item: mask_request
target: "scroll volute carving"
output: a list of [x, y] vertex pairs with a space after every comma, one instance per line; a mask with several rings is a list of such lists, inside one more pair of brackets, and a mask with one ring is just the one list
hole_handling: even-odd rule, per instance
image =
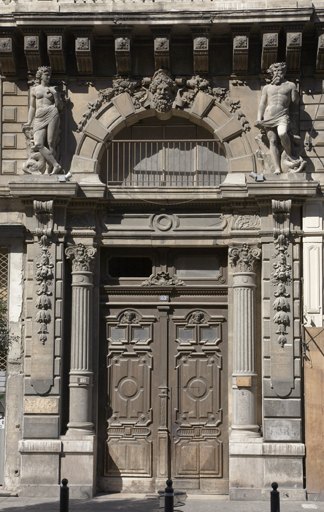
[[230, 265], [234, 268], [234, 272], [253, 272], [256, 262], [260, 260], [261, 254], [261, 249], [245, 243], [238, 247], [232, 247], [229, 251], [229, 255]]
[[68, 247], [65, 251], [66, 257], [72, 261], [72, 266], [73, 272], [93, 272], [95, 261], [95, 257], [97, 249], [91, 246], [86, 246], [80, 243], [75, 246]]

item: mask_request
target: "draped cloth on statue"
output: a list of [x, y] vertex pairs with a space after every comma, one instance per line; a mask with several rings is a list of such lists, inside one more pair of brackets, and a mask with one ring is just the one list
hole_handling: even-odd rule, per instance
[[36, 112], [34, 120], [33, 131], [34, 133], [48, 126], [51, 121], [57, 116], [59, 115], [58, 108], [54, 105], [50, 105], [50, 106], [36, 109]]
[[264, 128], [273, 128], [277, 127], [281, 124], [285, 124], [289, 125], [289, 121], [288, 108], [279, 112], [275, 115], [265, 120], [263, 120], [259, 122], [259, 126], [263, 127]]

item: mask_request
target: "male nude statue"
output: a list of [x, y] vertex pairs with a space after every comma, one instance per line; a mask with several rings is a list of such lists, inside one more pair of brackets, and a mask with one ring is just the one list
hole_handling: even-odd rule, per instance
[[254, 124], [256, 127], [265, 129], [270, 146], [270, 154], [274, 167], [275, 174], [281, 174], [279, 142], [278, 137], [279, 137], [281, 144], [288, 157], [293, 158], [291, 148], [291, 139], [288, 133], [289, 127], [289, 108], [291, 104], [297, 105], [299, 102], [299, 96], [295, 83], [285, 80], [286, 67], [286, 63], [275, 63], [270, 66], [268, 71], [272, 76], [272, 82], [264, 87], [258, 111], [258, 119]]
[[61, 167], [55, 157], [55, 153], [60, 131], [60, 119], [59, 112], [63, 107], [63, 103], [58, 92], [55, 87], [49, 87], [51, 75], [51, 68], [44, 66], [39, 68], [36, 74], [36, 78], [38, 82], [31, 90], [30, 106], [28, 114], [28, 120], [24, 128], [30, 127], [33, 121], [33, 133], [34, 145], [32, 148], [33, 151], [39, 151], [46, 161], [46, 167], [45, 174], [55, 174], [61, 172]]

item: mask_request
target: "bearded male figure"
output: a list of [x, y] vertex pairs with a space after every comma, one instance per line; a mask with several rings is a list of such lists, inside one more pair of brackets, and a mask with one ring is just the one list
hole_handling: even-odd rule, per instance
[[[285, 80], [286, 67], [286, 63], [274, 63], [269, 67], [268, 71], [272, 76], [272, 82], [264, 87], [258, 111], [258, 120], [253, 124], [259, 128], [265, 130], [270, 147], [269, 150], [274, 169], [275, 174], [288, 171], [299, 172], [306, 164], [299, 156], [301, 147], [300, 138], [292, 133], [291, 128], [291, 120], [289, 116], [289, 108], [293, 105], [298, 105], [299, 101], [299, 95], [295, 83]], [[283, 151], [280, 147], [281, 144]]]

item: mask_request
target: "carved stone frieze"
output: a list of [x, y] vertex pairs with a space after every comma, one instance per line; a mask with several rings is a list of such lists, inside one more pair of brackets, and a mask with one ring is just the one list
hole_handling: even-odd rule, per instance
[[261, 253], [261, 249], [244, 243], [238, 247], [234, 247], [230, 248], [229, 252], [229, 256], [230, 264], [235, 270], [235, 272], [253, 272], [254, 264], [260, 259]]
[[232, 230], [256, 230], [261, 228], [261, 220], [259, 216], [260, 215], [234, 215], [232, 227]]
[[92, 272], [94, 267], [95, 260], [95, 256], [97, 251], [96, 248], [89, 246], [85, 246], [80, 243], [76, 245], [66, 248], [65, 253], [66, 257], [72, 261], [73, 272], [84, 271], [88, 272]]
[[168, 272], [160, 272], [155, 275], [153, 274], [146, 280], [142, 283], [143, 288], [144, 287], [149, 286], [183, 286], [185, 283], [181, 280], [175, 275], [171, 276]]
[[237, 118], [240, 122], [244, 131], [250, 131], [250, 126], [243, 112], [239, 101], [234, 101], [230, 98], [228, 89], [218, 87], [213, 88], [208, 79], [195, 75], [187, 80], [182, 78], [174, 80], [168, 71], [161, 69], [154, 74], [152, 78], [145, 78], [141, 81], [127, 78], [120, 78], [113, 80], [112, 87], [99, 91], [98, 98], [93, 102], [88, 104], [88, 108], [83, 115], [81, 120], [78, 125], [77, 131], [82, 132], [87, 123], [100, 109], [103, 105], [108, 103], [114, 98], [123, 93], [127, 93], [131, 96], [135, 109], [147, 109], [152, 108], [162, 115], [168, 113], [173, 109], [191, 109], [198, 94], [201, 93], [208, 95], [212, 99], [211, 104], [223, 103], [230, 113], [235, 114]]

